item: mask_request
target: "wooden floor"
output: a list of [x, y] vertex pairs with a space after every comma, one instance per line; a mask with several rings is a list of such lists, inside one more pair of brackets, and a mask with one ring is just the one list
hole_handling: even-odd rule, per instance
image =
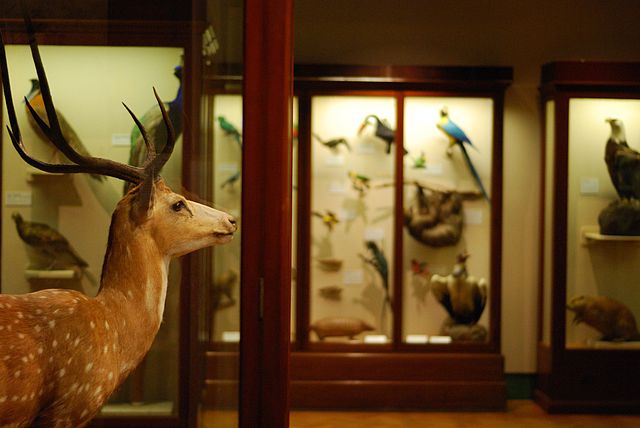
[[[511, 427], [534, 428], [640, 428], [640, 416], [614, 415], [549, 415], [530, 400], [509, 400], [507, 412], [358, 412], [310, 411], [291, 411], [290, 428], [418, 428], [422, 427], [435, 428], [500, 428]], [[223, 412], [211, 411], [204, 414], [202, 428], [236, 428], [236, 416]]]

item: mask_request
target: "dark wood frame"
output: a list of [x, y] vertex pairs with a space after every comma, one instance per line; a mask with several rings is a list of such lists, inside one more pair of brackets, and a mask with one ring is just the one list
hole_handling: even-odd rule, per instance
[[[630, 350], [589, 350], [567, 349], [565, 343], [566, 308], [567, 230], [569, 101], [573, 98], [599, 98], [640, 99], [640, 63], [557, 62], [547, 64], [542, 68], [541, 89], [541, 102], [543, 138], [546, 133], [546, 101], [555, 101], [555, 140], [553, 212], [551, 239], [553, 243], [550, 269], [552, 273], [551, 294], [550, 344], [544, 344], [544, 233], [541, 233], [540, 258], [539, 317], [538, 340], [538, 375], [535, 400], [549, 412], [629, 412], [640, 413], [640, 398], [636, 388], [640, 380], [640, 370], [637, 366], [640, 351]], [[542, 173], [541, 201], [541, 231], [545, 224], [545, 174]], [[546, 149], [542, 143], [542, 171], [545, 171]]]

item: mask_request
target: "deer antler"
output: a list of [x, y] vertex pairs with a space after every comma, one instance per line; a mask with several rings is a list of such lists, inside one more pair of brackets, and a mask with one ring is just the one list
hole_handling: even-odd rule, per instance
[[34, 63], [40, 84], [43, 100], [47, 114], [48, 123], [37, 114], [27, 99], [25, 98], [26, 105], [35, 121], [46, 136], [73, 164], [55, 164], [43, 162], [32, 157], [28, 153], [22, 140], [11, 92], [4, 41], [0, 33], [0, 65], [2, 73], [2, 83], [6, 98], [7, 110], [10, 124], [7, 128], [14, 147], [24, 161], [36, 168], [47, 172], [58, 173], [88, 173], [105, 175], [136, 183], [141, 182], [148, 178], [154, 180], [162, 167], [170, 157], [175, 144], [175, 133], [163, 103], [154, 88], [154, 94], [161, 110], [164, 122], [167, 129], [167, 141], [160, 154], [156, 153], [149, 141], [148, 133], [132, 111], [124, 105], [138, 127], [147, 147], [147, 157], [143, 165], [139, 167], [129, 165], [102, 158], [80, 155], [64, 138], [55, 109], [43, 64], [40, 55], [34, 29], [30, 17], [25, 14], [25, 21]]

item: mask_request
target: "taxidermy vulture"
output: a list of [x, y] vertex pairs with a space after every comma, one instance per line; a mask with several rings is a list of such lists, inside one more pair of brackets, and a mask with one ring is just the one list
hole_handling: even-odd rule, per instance
[[466, 266], [466, 261], [469, 256], [469, 253], [463, 252], [457, 256], [457, 262], [454, 266], [451, 274], [444, 277], [436, 274], [431, 277], [432, 292], [437, 301], [444, 307], [455, 324], [462, 324], [469, 325], [476, 324], [480, 318], [486, 305], [487, 297], [487, 287], [486, 280], [482, 278], [477, 278], [468, 274]]
[[611, 132], [605, 148], [605, 160], [612, 183], [621, 199], [640, 199], [640, 154], [628, 146], [623, 122], [620, 119], [610, 118], [605, 120], [611, 125]]

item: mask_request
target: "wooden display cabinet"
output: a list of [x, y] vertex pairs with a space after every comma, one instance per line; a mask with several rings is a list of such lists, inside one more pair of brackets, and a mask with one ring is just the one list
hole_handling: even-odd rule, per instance
[[[572, 322], [575, 315], [566, 307], [574, 297], [581, 296], [614, 299], [628, 308], [636, 318], [640, 313], [640, 293], [635, 285], [640, 253], [638, 236], [612, 236], [600, 230], [599, 217], [604, 208], [619, 198], [610, 178], [605, 160], [605, 148], [612, 130], [606, 119], [614, 118], [624, 123], [627, 143], [636, 151], [640, 140], [640, 63], [623, 63], [557, 62], [542, 67], [541, 93], [544, 122], [541, 256], [540, 319], [538, 354], [538, 380], [534, 398], [549, 412], [573, 412], [578, 411], [601, 412], [640, 411], [640, 397], [637, 392], [640, 375], [637, 362], [640, 357], [640, 343], [629, 337], [624, 340], [603, 340], [604, 333], [585, 324]], [[590, 310], [588, 318], [603, 316], [609, 309], [605, 306], [596, 306], [604, 311], [600, 315]]]
[[[294, 87], [297, 99], [297, 160], [295, 273], [291, 391], [293, 408], [446, 408], [503, 409], [506, 401], [503, 361], [500, 351], [500, 329], [503, 95], [512, 78], [511, 68], [421, 67], [364, 67], [303, 65], [296, 67]], [[482, 332], [472, 340], [443, 332], [447, 313], [433, 296], [431, 274], [450, 275], [459, 254], [466, 251], [471, 255], [466, 262], [469, 274], [488, 281], [487, 304], [475, 327]], [[462, 196], [462, 235], [445, 245], [420, 242], [407, 232], [404, 214], [414, 201], [417, 181], [429, 195], [452, 191]], [[457, 146], [447, 155], [448, 139], [436, 126], [445, 107], [451, 119], [465, 131], [476, 148], [466, 147], [491, 201], [484, 200]], [[356, 318], [369, 332], [357, 327], [352, 337], [321, 337], [309, 326], [342, 317]], [[392, 144], [376, 136], [376, 121], [370, 117], [370, 126], [359, 128], [367, 116], [374, 114], [391, 128]], [[386, 277], [364, 260], [375, 257], [367, 242], [374, 243], [386, 258]], [[331, 211], [339, 220], [330, 227], [321, 217]], [[321, 143], [340, 138], [347, 141], [332, 149]], [[427, 272], [411, 271], [417, 265], [426, 262]]]

